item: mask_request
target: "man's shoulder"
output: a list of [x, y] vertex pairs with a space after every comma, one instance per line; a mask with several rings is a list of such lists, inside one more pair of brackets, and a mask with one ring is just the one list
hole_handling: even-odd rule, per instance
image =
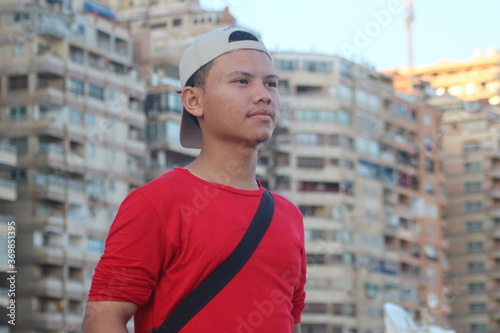
[[278, 206], [282, 207], [286, 210], [291, 214], [295, 214], [302, 215], [302, 214], [296, 205], [291, 201], [287, 198], [275, 192], [271, 192], [273, 196], [276, 206]]
[[136, 189], [135, 192], [145, 195], [149, 197], [152, 195], [156, 197], [179, 193], [182, 189], [186, 187], [186, 183], [188, 179], [182, 169], [177, 168], [172, 170], [168, 171], [162, 175], [150, 181]]

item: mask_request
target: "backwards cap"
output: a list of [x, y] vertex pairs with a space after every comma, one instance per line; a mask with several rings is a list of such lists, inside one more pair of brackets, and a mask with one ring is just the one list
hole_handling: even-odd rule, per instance
[[[215, 30], [197, 37], [188, 47], [182, 57], [179, 64], [179, 72], [181, 83], [181, 89], [185, 88], [187, 81], [202, 67], [221, 55], [235, 50], [244, 49], [250, 49], [262, 51], [269, 55], [266, 47], [256, 36], [249, 32], [239, 28], [225, 28]], [[181, 119], [180, 134], [180, 141], [182, 146], [186, 148], [201, 148], [202, 137], [200, 128], [196, 118], [190, 114], [183, 108]]]

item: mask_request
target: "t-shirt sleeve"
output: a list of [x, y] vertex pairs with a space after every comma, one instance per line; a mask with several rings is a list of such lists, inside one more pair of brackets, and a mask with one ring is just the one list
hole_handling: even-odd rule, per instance
[[305, 289], [306, 279], [307, 261], [304, 247], [302, 248], [301, 259], [302, 261], [298, 279], [296, 283], [292, 301], [293, 306], [292, 311], [292, 315], [294, 319], [294, 323], [301, 323], [301, 316], [305, 306], [305, 300], [306, 294]]
[[117, 301], [130, 302], [140, 306], [144, 305], [149, 299], [158, 282], [167, 255], [168, 241], [162, 226], [162, 221], [157, 211], [144, 195], [135, 190], [123, 201], [112, 224], [107, 238], [104, 252], [96, 267], [89, 295], [88, 301]]

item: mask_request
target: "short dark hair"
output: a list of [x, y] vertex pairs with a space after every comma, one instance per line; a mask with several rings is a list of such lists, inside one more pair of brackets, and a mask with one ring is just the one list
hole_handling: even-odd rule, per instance
[[213, 64], [215, 59], [199, 68], [186, 82], [186, 86], [196, 87], [200, 87], [201, 89], [205, 89], [206, 78]]

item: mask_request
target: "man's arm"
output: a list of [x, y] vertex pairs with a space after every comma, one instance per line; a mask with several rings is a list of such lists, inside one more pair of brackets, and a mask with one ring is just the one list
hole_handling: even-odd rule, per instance
[[83, 331], [90, 333], [105, 333], [109, 332], [118, 333], [128, 333], [126, 325], [137, 309], [138, 307], [133, 303], [128, 302], [106, 301], [95, 301], [87, 303], [83, 324]]
[[294, 324], [293, 331], [293, 333], [301, 333], [301, 330], [300, 323], [296, 323], [298, 324]]

